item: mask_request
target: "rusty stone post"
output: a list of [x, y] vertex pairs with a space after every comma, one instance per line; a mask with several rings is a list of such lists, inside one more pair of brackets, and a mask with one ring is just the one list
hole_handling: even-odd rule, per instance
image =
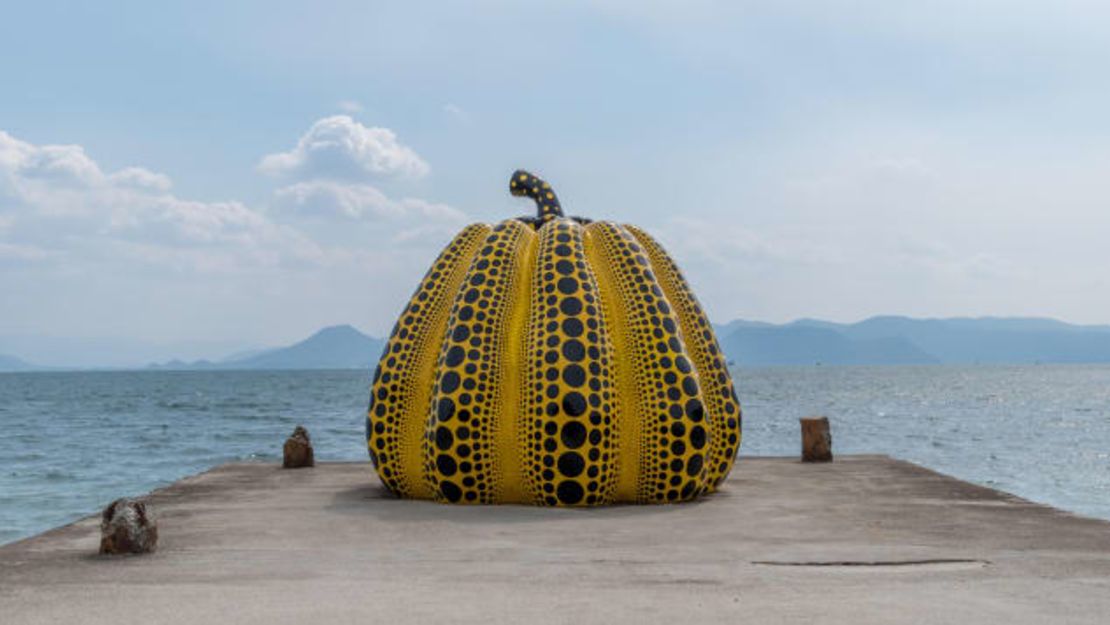
[[302, 468], [314, 466], [314, 452], [310, 438], [306, 429], [298, 424], [291, 436], [285, 442], [283, 448], [283, 468]]
[[832, 443], [829, 422], [827, 417], [808, 417], [800, 419], [802, 440], [802, 462], [829, 462], [833, 460], [831, 447]]
[[144, 501], [122, 498], [114, 501], [103, 510], [101, 520], [101, 539], [99, 553], [108, 555], [149, 553], [155, 551], [158, 540], [158, 525], [153, 511]]

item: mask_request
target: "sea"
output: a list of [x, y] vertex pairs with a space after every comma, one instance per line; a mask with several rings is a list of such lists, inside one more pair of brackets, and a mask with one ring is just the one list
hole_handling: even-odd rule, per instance
[[[94, 513], [119, 496], [135, 496], [228, 461], [280, 462], [282, 443], [298, 423], [310, 430], [318, 460], [366, 461], [363, 414], [368, 401], [369, 370], [329, 371], [148, 371], [0, 373], [0, 544], [17, 540]], [[908, 460], [950, 475], [1083, 515], [1110, 519], [1110, 365], [961, 366], [794, 367], [738, 368], [733, 371], [744, 412], [744, 434], [740, 455], [799, 455], [799, 417], [825, 415], [831, 420], [835, 454], [878, 453]]]

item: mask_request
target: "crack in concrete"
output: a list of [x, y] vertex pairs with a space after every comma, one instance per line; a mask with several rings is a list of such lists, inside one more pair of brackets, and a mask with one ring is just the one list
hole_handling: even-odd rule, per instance
[[937, 558], [935, 559], [900, 560], [870, 561], [854, 561], [850, 560], [830, 561], [751, 561], [752, 564], [764, 566], [826, 567], [925, 567], [935, 565], [958, 564], [979, 564], [984, 566], [991, 565], [990, 561], [977, 559], [945, 558]]

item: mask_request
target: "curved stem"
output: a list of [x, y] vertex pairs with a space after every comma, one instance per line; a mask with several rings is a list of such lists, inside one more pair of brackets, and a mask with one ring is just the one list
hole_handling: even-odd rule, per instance
[[527, 196], [534, 200], [537, 206], [537, 215], [540, 220], [545, 222], [552, 219], [564, 216], [559, 200], [548, 183], [528, 172], [523, 170], [517, 170], [513, 175], [510, 182], [510, 192], [515, 196]]

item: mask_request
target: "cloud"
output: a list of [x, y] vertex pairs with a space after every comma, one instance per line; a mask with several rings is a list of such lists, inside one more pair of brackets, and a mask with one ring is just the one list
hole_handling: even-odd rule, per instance
[[103, 181], [104, 176], [99, 167], [85, 153], [82, 147], [75, 145], [48, 145], [39, 147], [16, 139], [4, 131], [0, 131], [0, 167], [9, 177], [17, 177], [27, 180], [38, 180], [57, 185], [83, 185], [96, 184]]
[[236, 200], [212, 201], [194, 199], [173, 188], [171, 178], [138, 166], [106, 171], [78, 145], [36, 145], [0, 132], [0, 291], [5, 292], [3, 319], [8, 332], [52, 333], [61, 328], [81, 335], [156, 336], [175, 331], [190, 335], [200, 326], [243, 340], [245, 336], [296, 335], [321, 324], [371, 318], [382, 323], [391, 319], [442, 246], [460, 230], [467, 218], [461, 211], [445, 204], [410, 197], [392, 198], [373, 185], [319, 178], [294, 182], [276, 189], [269, 204], [256, 206]]
[[340, 100], [337, 104], [338, 109], [351, 114], [363, 112], [364, 108], [362, 104], [357, 101], [351, 100]]
[[172, 186], [172, 182], [168, 176], [150, 171], [140, 167], [129, 167], [116, 172], [109, 177], [113, 183], [120, 186], [164, 192], [169, 190]]
[[728, 266], [738, 263], [753, 265], [826, 265], [843, 262], [843, 254], [838, 250], [808, 236], [789, 235], [697, 218], [680, 216], [668, 219], [660, 230], [660, 238], [666, 242], [668, 248], [693, 261]]
[[346, 115], [337, 115], [317, 120], [300, 139], [292, 150], [267, 155], [259, 162], [258, 169], [265, 174], [306, 179], [318, 178], [359, 180], [368, 177], [396, 176], [400, 177], [421, 178], [429, 172], [429, 166], [415, 151], [399, 142], [394, 132], [386, 128], [364, 126]]
[[209, 202], [180, 198], [169, 193], [172, 183], [169, 177], [140, 167], [128, 167], [106, 175], [79, 145], [33, 145], [0, 131], [0, 204], [0, 256], [6, 261], [51, 263], [71, 258], [77, 267], [135, 261], [157, 265], [166, 261], [176, 269], [239, 271], [261, 265], [320, 262], [325, 253], [319, 246], [292, 228], [272, 222], [264, 215], [237, 201]]
[[338, 217], [358, 220], [381, 219], [399, 219], [407, 217], [428, 218], [458, 223], [466, 218], [461, 211], [447, 205], [414, 198], [391, 199], [374, 186], [363, 184], [347, 184], [323, 180], [303, 181], [279, 189], [274, 192], [274, 207], [279, 210], [314, 217]]

